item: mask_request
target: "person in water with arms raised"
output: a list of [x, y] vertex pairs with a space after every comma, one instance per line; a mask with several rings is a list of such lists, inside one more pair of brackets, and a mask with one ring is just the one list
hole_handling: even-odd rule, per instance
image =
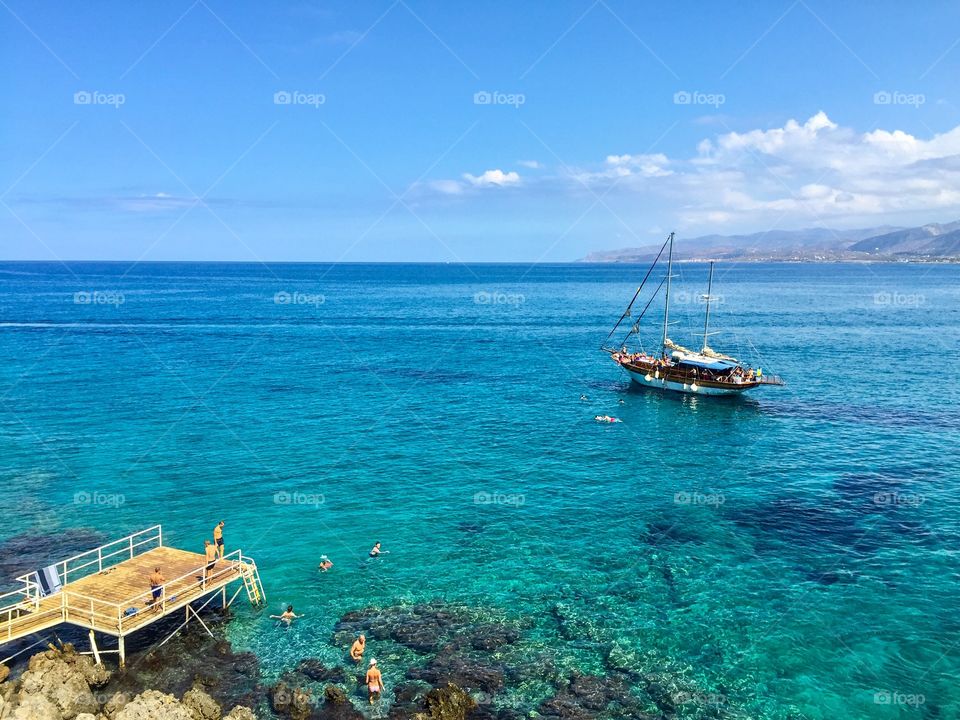
[[294, 609], [292, 605], [288, 605], [286, 611], [279, 615], [270, 615], [270, 619], [276, 619], [285, 623], [289, 626], [294, 619], [298, 619], [305, 616], [295, 614]]

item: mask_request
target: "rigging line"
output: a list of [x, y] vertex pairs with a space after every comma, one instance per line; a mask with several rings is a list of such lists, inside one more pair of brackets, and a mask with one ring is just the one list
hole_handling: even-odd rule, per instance
[[621, 346], [624, 345], [631, 334], [635, 333], [639, 334], [639, 323], [652, 303], [659, 293], [668, 278], [664, 277], [655, 291], [638, 317], [636, 321], [620, 343]]
[[601, 345], [602, 348], [617, 329], [622, 322], [628, 315], [634, 303], [642, 290], [643, 287], [660, 258], [669, 241], [669, 237], [661, 247], [653, 263], [652, 263], [634, 296], [621, 316]]

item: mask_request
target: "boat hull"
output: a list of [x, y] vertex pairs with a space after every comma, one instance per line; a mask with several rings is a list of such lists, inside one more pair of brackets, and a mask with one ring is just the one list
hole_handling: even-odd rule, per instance
[[751, 385], [724, 387], [715, 387], [702, 384], [696, 384], [696, 391], [693, 385], [677, 381], [673, 381], [663, 377], [659, 378], [652, 377], [648, 381], [646, 377], [647, 373], [641, 373], [624, 367], [631, 379], [638, 384], [647, 387], [695, 395], [725, 396], [740, 395], [756, 386]]
[[737, 382], [719, 382], [707, 379], [693, 373], [675, 368], [665, 368], [643, 362], [623, 362], [614, 360], [626, 371], [632, 380], [642, 386], [694, 395], [726, 396], [739, 395], [760, 385], [764, 382], [756, 379], [744, 380]]

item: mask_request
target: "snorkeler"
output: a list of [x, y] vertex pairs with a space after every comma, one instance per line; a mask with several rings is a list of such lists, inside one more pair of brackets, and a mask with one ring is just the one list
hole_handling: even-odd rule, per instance
[[333, 564], [326, 555], [321, 555], [319, 566], [318, 566], [320, 571], [325, 572], [334, 566]]
[[295, 614], [294, 609], [292, 605], [288, 605], [286, 611], [279, 615], [269, 615], [270, 619], [276, 619], [285, 623], [289, 626], [294, 619], [298, 619], [305, 616]]

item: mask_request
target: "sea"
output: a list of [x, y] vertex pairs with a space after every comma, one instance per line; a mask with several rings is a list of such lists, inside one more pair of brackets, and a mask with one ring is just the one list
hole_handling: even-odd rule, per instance
[[[29, 538], [58, 538], [83, 528], [110, 539], [162, 523], [164, 543], [198, 551], [222, 519], [227, 551], [239, 548], [259, 565], [268, 608], [252, 609], [242, 596], [227, 630], [235, 649], [255, 652], [266, 676], [277, 676], [307, 657], [335, 665], [346, 650], [330, 640], [340, 617], [355, 610], [441, 604], [516, 623], [522, 639], [499, 657], [515, 667], [549, 661], [556, 675], [624, 673], [638, 697], [667, 677], [694, 689], [656, 716], [756, 718], [960, 718], [960, 264], [717, 263], [708, 343], [786, 381], [733, 399], [664, 393], [634, 386], [600, 348], [643, 278], [647, 267], [627, 264], [344, 264], [0, 262], [0, 567]], [[675, 269], [669, 336], [686, 346], [702, 345], [707, 265], [680, 263]], [[520, 674], [487, 702], [525, 714], [535, 711], [555, 690], [541, 678]], [[639, 339], [652, 351], [663, 333], [660, 296], [640, 315], [660, 277], [655, 270], [630, 315], [608, 342], [620, 344], [624, 328], [639, 318]], [[378, 656], [388, 690], [425, 659], [400, 644], [373, 638], [367, 653]], [[304, 617], [285, 630], [267, 617], [290, 604]], [[323, 554], [335, 564], [326, 574], [316, 569]], [[388, 553], [369, 558], [374, 541]]]

